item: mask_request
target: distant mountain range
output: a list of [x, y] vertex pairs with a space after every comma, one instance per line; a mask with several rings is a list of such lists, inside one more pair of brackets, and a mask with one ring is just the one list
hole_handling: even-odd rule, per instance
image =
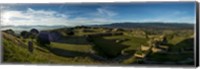
[[[162, 22], [158, 23], [159, 22], [155, 23], [156, 22], [152, 23], [148, 22], [149, 23], [140, 23], [128, 22], [124, 22], [122, 23], [114, 23], [110, 24], [98, 25], [89, 25], [89, 27], [99, 27], [114, 28], [134, 28], [132, 29], [136, 28], [151, 29], [192, 29], [194, 28], [194, 24], [180, 23], [160, 23]], [[16, 31], [26, 30], [28, 31], [33, 28], [35, 28], [39, 30], [45, 30], [54, 29], [67, 27], [69, 26], [62, 25], [48, 26], [40, 25], [26, 26], [27, 25], [15, 26], [10, 25], [8, 26], [1, 26], [1, 30], [10, 29], [12, 29]]]
[[20, 30], [29, 30], [35, 28], [39, 30], [44, 30], [53, 29], [65, 27], [67, 26], [61, 25], [50, 26], [40, 25], [25, 25], [15, 26], [9, 25], [7, 26], [1, 26], [1, 30], [7, 29]]
[[194, 24], [184, 23], [149, 23], [151, 22], [145, 23], [135, 23], [129, 22], [125, 22], [123, 23], [115, 23], [103, 25], [91, 25], [94, 27], [100, 27], [115, 28], [137, 28], [152, 29], [194, 29]]

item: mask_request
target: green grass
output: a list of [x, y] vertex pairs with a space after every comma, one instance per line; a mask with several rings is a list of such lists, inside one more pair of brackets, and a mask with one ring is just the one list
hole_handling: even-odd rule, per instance
[[85, 32], [81, 31], [85, 29], [75, 29], [76, 34], [74, 35], [78, 36], [82, 36], [92, 34], [102, 33], [104, 30], [102, 29], [88, 29], [94, 31], [92, 32]]
[[127, 59], [122, 61], [121, 63], [124, 64], [130, 64], [136, 61], [137, 59], [133, 56], [131, 56], [131, 57]]
[[[4, 54], [3, 59], [4, 57], [3, 62], [4, 63], [29, 63], [50, 64], [98, 64], [101, 62], [95, 61], [89, 57], [83, 57], [79, 56], [73, 57], [67, 57], [59, 56], [55, 54], [44, 48], [39, 47], [41, 46], [34, 45], [35, 48], [32, 54], [28, 51], [27, 46], [24, 47], [14, 43], [13, 41], [10, 41], [13, 40], [16, 40], [17, 38], [10, 36], [9, 37], [9, 38], [8, 37], [4, 37], [3, 42], [3, 56]], [[76, 48], [71, 48], [71, 50], [75, 49]], [[23, 44], [26, 45], [26, 44], [27, 43]], [[78, 47], [77, 51], [79, 49]], [[12, 39], [10, 40], [9, 40], [8, 39]], [[8, 35], [7, 33], [6, 35]], [[62, 48], [61, 46], [60, 48]], [[82, 49], [81, 51], [83, 51]], [[58, 47], [59, 49], [59, 46]]]
[[145, 52], [141, 51], [137, 51], [136, 54], [143, 55], [141, 54], [145, 54]]
[[[136, 37], [132, 37], [124, 35], [119, 35], [121, 36], [110, 36], [100, 37], [94, 38], [94, 43], [99, 50], [100, 48], [100, 51], [104, 51], [103, 52], [108, 54], [111, 55], [116, 55], [120, 53], [121, 53], [122, 50], [135, 50], [141, 46], [142, 44], [146, 43], [147, 39], [143, 38]], [[122, 41], [122, 43], [116, 43], [115, 40], [119, 40], [122, 39], [128, 39], [124, 41]]]
[[123, 35], [124, 36], [117, 36], [103, 37], [106, 39], [128, 39], [128, 40], [121, 43], [121, 44], [129, 46], [129, 47], [124, 50], [135, 50], [143, 44], [146, 44], [147, 40], [148, 39], [136, 37], [132, 37]]
[[90, 45], [82, 45], [72, 44], [60, 43], [56, 42], [52, 42], [51, 45], [53, 48], [57, 48], [71, 51], [84, 52], [88, 53], [88, 51], [89, 53], [92, 48], [92, 46]]
[[169, 44], [170, 43], [174, 45], [187, 38], [185, 37], [181, 37], [175, 36], [173, 39], [169, 40]]
[[16, 46], [16, 45], [6, 40], [3, 40], [3, 47], [4, 51], [3, 55], [4, 53], [3, 61], [8, 62], [32, 62], [30, 63], [39, 62], [43, 62], [47, 61], [47, 60], [43, 58], [38, 58], [41, 56], [35, 56], [38, 54], [34, 53], [34, 54], [29, 53], [29, 51], [25, 48], [19, 47], [21, 46]]

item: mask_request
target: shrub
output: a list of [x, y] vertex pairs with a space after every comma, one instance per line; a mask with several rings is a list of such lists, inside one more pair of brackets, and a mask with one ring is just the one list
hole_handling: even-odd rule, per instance
[[9, 29], [4, 31], [3, 32], [9, 33], [7, 34], [15, 35], [15, 32], [11, 29]]

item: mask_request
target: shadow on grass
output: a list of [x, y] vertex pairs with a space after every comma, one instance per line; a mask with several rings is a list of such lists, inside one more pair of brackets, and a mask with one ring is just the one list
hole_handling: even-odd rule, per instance
[[189, 38], [187, 39], [186, 39], [176, 44], [176, 46], [180, 46], [188, 48], [193, 49], [194, 45], [194, 38]]
[[67, 37], [63, 37], [62, 40], [54, 41], [55, 42], [62, 43], [73, 44], [80, 45], [84, 45], [88, 44], [88, 40], [87, 42], [86, 37], [82, 36], [65, 36]]
[[107, 59], [106, 59], [101, 56], [95, 55], [95, 54], [80, 52], [67, 50], [58, 48], [51, 47], [47, 45], [43, 45], [42, 48], [46, 49], [52, 53], [58, 56], [67, 57], [73, 57], [71, 58], [76, 57], [86, 57], [86, 56], [91, 58], [91, 59], [104, 62], [105, 61], [107, 61]]
[[169, 51], [173, 51], [171, 50], [175, 51], [180, 52], [182, 48], [183, 49], [189, 51], [194, 51], [194, 38], [187, 38], [189, 39], [185, 39], [174, 45], [172, 44], [167, 45], [171, 47], [170, 48]]
[[70, 57], [83, 56], [87, 56], [87, 53], [79, 52], [75, 51], [71, 51], [57, 48], [51, 48], [50, 51], [56, 55], [66, 57]]

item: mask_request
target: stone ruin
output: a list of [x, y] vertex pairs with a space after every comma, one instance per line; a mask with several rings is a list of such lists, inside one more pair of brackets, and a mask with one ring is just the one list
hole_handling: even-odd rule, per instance
[[28, 49], [30, 53], [33, 53], [34, 47], [33, 46], [33, 42], [29, 41], [28, 44]]
[[151, 40], [147, 41], [147, 45], [141, 45], [140, 49], [137, 51], [141, 51], [144, 53], [141, 54], [135, 53], [134, 56], [140, 58], [145, 58], [150, 52], [155, 53], [167, 53], [167, 52], [169, 48], [170, 47], [164, 44], [168, 44], [166, 43], [167, 41], [165, 38], [167, 37], [161, 37], [163, 38], [158, 37], [160, 38], [155, 38]]

